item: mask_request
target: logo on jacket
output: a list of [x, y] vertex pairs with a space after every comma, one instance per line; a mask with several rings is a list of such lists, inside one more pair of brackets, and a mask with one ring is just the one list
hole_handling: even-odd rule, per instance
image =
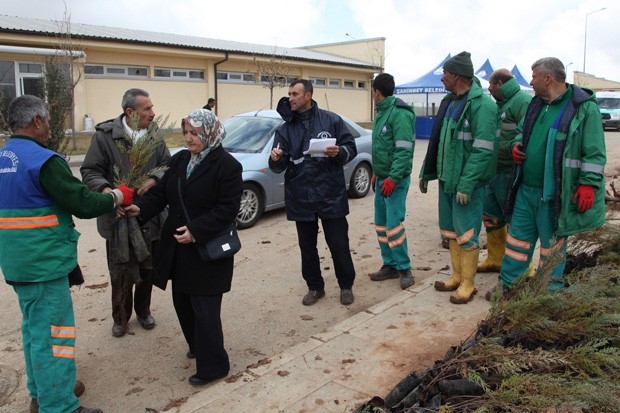
[[469, 123], [468, 119], [465, 119], [463, 124], [464, 128], [469, 128]]
[[[0, 158], [7, 158], [5, 159], [0, 159], [0, 173], [13, 173], [17, 172], [17, 167], [19, 163], [19, 160], [17, 156], [14, 152], [8, 150], [0, 151]], [[11, 165], [7, 165], [8, 162]]]
[[322, 131], [317, 134], [317, 138], [320, 139], [327, 139], [331, 138], [331, 134], [327, 131]]
[[500, 117], [502, 121], [505, 120], [506, 116], [506, 112], [502, 112], [501, 116]]

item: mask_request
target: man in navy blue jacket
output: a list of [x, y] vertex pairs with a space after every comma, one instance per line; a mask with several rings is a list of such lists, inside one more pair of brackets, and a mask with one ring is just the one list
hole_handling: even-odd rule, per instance
[[[277, 109], [285, 121], [277, 130], [269, 162], [270, 169], [276, 173], [285, 172], [285, 199], [287, 219], [296, 223], [302, 263], [302, 275], [310, 290], [301, 301], [305, 305], [312, 305], [325, 295], [324, 284], [317, 247], [318, 219], [321, 219], [326, 242], [331, 253], [340, 290], [340, 302], [344, 305], [352, 304], [354, 300], [352, 289], [355, 273], [349, 247], [347, 214], [349, 210], [343, 166], [354, 158], [357, 153], [355, 141], [344, 121], [335, 113], [319, 109], [317, 103], [312, 99], [313, 85], [308, 79], [298, 79], [289, 86], [289, 96], [281, 99]], [[334, 139], [336, 143], [328, 143], [321, 153], [309, 153], [311, 140]]]

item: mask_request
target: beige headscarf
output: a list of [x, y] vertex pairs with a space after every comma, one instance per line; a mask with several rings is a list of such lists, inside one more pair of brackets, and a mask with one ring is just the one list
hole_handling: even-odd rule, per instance
[[225, 130], [223, 125], [217, 117], [212, 111], [204, 109], [194, 109], [186, 117], [182, 119], [182, 127], [186, 122], [198, 131], [198, 135], [204, 145], [204, 149], [198, 154], [191, 154], [190, 160], [187, 167], [187, 178], [191, 173], [195, 168], [206, 156], [210, 151], [220, 145], [222, 140], [225, 136]]

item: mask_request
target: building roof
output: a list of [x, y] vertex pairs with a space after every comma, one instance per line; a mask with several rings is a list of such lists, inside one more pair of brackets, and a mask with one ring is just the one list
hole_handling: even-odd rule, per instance
[[[70, 31], [72, 36], [77, 36], [87, 40], [95, 40], [125, 42], [139, 44], [165, 46], [178, 48], [220, 52], [237, 53], [247, 55], [279, 56], [291, 59], [360, 67], [361, 68], [374, 68], [374, 65], [369, 62], [322, 52], [318, 52], [304, 48], [288, 48], [215, 39], [192, 36], [128, 29], [94, 25], [70, 22]], [[0, 32], [21, 33], [39, 35], [52, 35], [66, 32], [66, 22], [4, 15], [0, 15]]]

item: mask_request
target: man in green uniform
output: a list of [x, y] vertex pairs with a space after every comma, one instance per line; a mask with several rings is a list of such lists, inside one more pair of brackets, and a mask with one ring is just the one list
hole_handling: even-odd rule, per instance
[[498, 108], [498, 121], [500, 128], [499, 149], [496, 173], [485, 188], [483, 223], [487, 233], [487, 245], [488, 255], [486, 259], [478, 265], [477, 272], [499, 272], [504, 252], [507, 230], [507, 220], [503, 210], [507, 192], [509, 175], [513, 164], [511, 153], [511, 144], [517, 133], [517, 127], [524, 117], [532, 96], [520, 89], [520, 85], [508, 69], [503, 68], [492, 72], [489, 83], [489, 91], [496, 101]]
[[431, 135], [428, 149], [420, 175], [420, 191], [426, 193], [429, 180], [439, 179], [439, 224], [442, 237], [449, 239], [451, 261], [453, 270], [451, 278], [447, 281], [437, 281], [434, 286], [438, 291], [454, 291], [449, 300], [455, 304], [464, 304], [472, 300], [476, 292], [474, 280], [477, 269], [479, 253], [479, 234], [482, 220], [484, 188], [494, 174], [497, 155], [497, 107], [490, 98], [483, 93], [478, 80], [474, 76], [470, 53], [464, 51], [447, 60], [443, 67], [442, 82], [450, 93], [442, 100]]
[[555, 254], [559, 254], [559, 262], [551, 271], [550, 290], [562, 289], [565, 284], [563, 276], [566, 250], [566, 236], [594, 229], [602, 225], [606, 220], [604, 198], [605, 187], [604, 170], [606, 159], [605, 141], [601, 120], [594, 93], [590, 90], [566, 83], [564, 64], [558, 58], [548, 57], [537, 60], [532, 66], [532, 79], [530, 83], [536, 93], [529, 106], [523, 123], [522, 134], [518, 134], [512, 147], [512, 155], [515, 163], [513, 184], [508, 193], [505, 214], [512, 214], [499, 279], [504, 290], [511, 288], [515, 279], [523, 274], [531, 261], [536, 244], [540, 239], [540, 254], [539, 269]]
[[22, 315], [22, 331], [27, 380], [26, 384], [32, 399], [30, 411], [45, 413], [96, 413], [102, 410], [82, 407], [74, 392], [76, 380], [75, 349], [76, 331], [68, 275], [77, 270], [77, 242], [79, 235], [73, 222], [72, 215], [82, 218], [92, 218], [111, 211], [122, 204], [130, 205], [134, 192], [123, 185], [104, 194], [90, 192], [84, 184], [74, 177], [65, 159], [44, 146], [50, 139], [49, 111], [46, 103], [35, 96], [24, 95], [14, 99], [8, 107], [8, 123], [13, 135], [0, 152], [0, 266], [6, 282], [16, 291]]
[[379, 271], [369, 274], [372, 281], [380, 281], [392, 278], [400, 278], [400, 288], [405, 289], [414, 284], [410, 262], [406, 232], [403, 223], [406, 213], [406, 199], [410, 183], [415, 140], [415, 116], [413, 107], [393, 96], [395, 84], [393, 76], [382, 72], [372, 82], [372, 95], [376, 106], [377, 112], [373, 125], [372, 142], [372, 154], [374, 174], [372, 184], [375, 191], [374, 203], [375, 213], [375, 225], [383, 264]]

